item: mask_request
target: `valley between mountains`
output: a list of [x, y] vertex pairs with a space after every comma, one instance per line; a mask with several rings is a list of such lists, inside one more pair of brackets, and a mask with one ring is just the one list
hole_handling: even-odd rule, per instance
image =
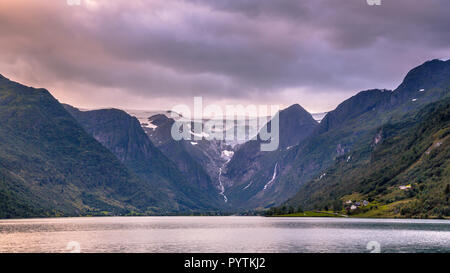
[[[152, 215], [233, 214], [255, 212], [277, 215], [318, 211], [364, 217], [397, 217], [450, 218], [450, 153], [449, 144], [450, 122], [450, 61], [431, 60], [409, 71], [396, 90], [376, 89], [361, 91], [324, 115], [312, 115], [297, 103], [279, 112], [279, 148], [274, 151], [261, 151], [260, 147], [263, 141], [259, 133], [248, 136], [249, 141], [199, 140], [173, 140], [170, 129], [176, 120], [167, 112], [150, 112], [113, 109], [86, 110], [58, 102], [49, 91], [25, 86], [0, 76], [0, 218], [106, 215]], [[270, 119], [266, 124], [248, 131], [259, 131], [272, 125]], [[192, 120], [191, 126], [198, 122], [203, 124], [209, 120]]]

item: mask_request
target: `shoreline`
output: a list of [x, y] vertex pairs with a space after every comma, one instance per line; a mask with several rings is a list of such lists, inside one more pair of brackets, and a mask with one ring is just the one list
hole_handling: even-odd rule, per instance
[[131, 215], [126, 216], [122, 215], [113, 216], [115, 215], [101, 216], [66, 216], [44, 217], [16, 218], [0, 218], [0, 221], [8, 221], [33, 220], [56, 219], [68, 219], [72, 218], [76, 219], [87, 218], [131, 218], [136, 217], [140, 218], [149, 217], [161, 218], [174, 217], [205, 217], [203, 218], [212, 217], [250, 217], [273, 218], [322, 218], [357, 219], [374, 219], [397, 220], [450, 220], [450, 217], [441, 218], [435, 217], [426, 218], [412, 217], [400, 217], [396, 216], [374, 217], [365, 217], [358, 215], [353, 216], [335, 213], [326, 212], [306, 211], [308, 212], [289, 214], [264, 216], [266, 215]]
[[450, 220], [450, 217], [438, 218], [440, 217], [430, 217], [426, 218], [414, 217], [404, 217], [397, 215], [386, 215], [378, 217], [376, 216], [364, 216], [360, 214], [350, 215], [341, 214], [336, 212], [334, 213], [330, 212], [316, 211], [307, 211], [303, 213], [298, 213], [278, 215], [274, 215], [266, 216], [267, 217], [291, 218], [297, 217], [300, 218], [312, 217], [321, 218], [341, 218], [364, 219], [403, 219], [426, 220]]

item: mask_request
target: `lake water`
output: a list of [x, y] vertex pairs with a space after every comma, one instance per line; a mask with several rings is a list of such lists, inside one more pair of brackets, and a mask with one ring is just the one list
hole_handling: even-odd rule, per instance
[[85, 252], [212, 252], [370, 252], [368, 248], [374, 251], [389, 252], [450, 252], [450, 220], [404, 220], [329, 218], [275, 218], [253, 217], [231, 217], [103, 217], [8, 220], [0, 220], [0, 252], [68, 252], [72, 250]]

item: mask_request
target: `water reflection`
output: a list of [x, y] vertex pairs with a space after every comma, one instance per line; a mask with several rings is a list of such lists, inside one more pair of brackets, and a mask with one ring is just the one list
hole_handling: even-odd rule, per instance
[[94, 218], [75, 218], [8, 220], [0, 220], [0, 252], [68, 252], [67, 244], [72, 241], [80, 243], [81, 252], [367, 252], [367, 242], [374, 241], [380, 243], [382, 252], [450, 252], [450, 221], [442, 220], [402, 220], [323, 218], [274, 218], [252, 217], [106, 217]]

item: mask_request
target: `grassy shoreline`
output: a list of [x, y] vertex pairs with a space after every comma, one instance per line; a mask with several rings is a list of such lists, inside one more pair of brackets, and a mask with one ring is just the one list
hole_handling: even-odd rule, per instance
[[347, 215], [339, 214], [339, 213], [320, 211], [305, 211], [303, 212], [299, 212], [290, 214], [274, 215], [268, 216], [271, 217], [334, 217], [341, 218], [348, 217]]
[[446, 217], [442, 218], [436, 217], [423, 218], [417, 217], [407, 217], [400, 215], [388, 214], [362, 213], [358, 214], [350, 215], [343, 214], [339, 212], [313, 211], [304, 211], [306, 212], [288, 214], [276, 215], [271, 215], [266, 217], [322, 217], [345, 218], [354, 218], [377, 219], [420, 219], [427, 220], [425, 219], [438, 220], [450, 220], [450, 217]]

